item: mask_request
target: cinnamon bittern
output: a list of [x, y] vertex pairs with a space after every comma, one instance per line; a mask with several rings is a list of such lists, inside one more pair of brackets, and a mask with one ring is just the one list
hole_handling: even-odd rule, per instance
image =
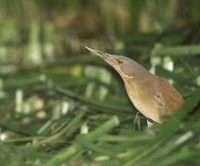
[[133, 104], [146, 118], [158, 123], [162, 123], [167, 117], [171, 115], [178, 110], [180, 106], [184, 103], [184, 99], [169, 82], [165, 79], [159, 76], [155, 75], [151, 73], [141, 65], [135, 61], [125, 56], [113, 55], [91, 48], [85, 47], [90, 51], [104, 60], [112, 66], [119, 74], [123, 80], [127, 93], [130, 99]]

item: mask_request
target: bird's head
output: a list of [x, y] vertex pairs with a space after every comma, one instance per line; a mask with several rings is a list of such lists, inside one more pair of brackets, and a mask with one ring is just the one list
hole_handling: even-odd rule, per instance
[[120, 75], [124, 80], [134, 79], [135, 77], [137, 80], [137, 76], [140, 75], [140, 71], [144, 72], [144, 70], [147, 71], [143, 67], [133, 60], [127, 57], [118, 55], [113, 55], [106, 53], [103, 52], [92, 48], [86, 47], [84, 47], [94, 54], [98, 56], [104, 60], [112, 66]]

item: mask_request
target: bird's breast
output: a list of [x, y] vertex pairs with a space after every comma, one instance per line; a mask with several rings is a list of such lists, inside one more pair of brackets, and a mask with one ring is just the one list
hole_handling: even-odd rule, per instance
[[159, 123], [161, 122], [160, 119], [160, 115], [156, 108], [156, 107], [153, 102], [149, 101], [147, 101], [149, 100], [142, 97], [133, 95], [130, 93], [128, 93], [128, 95], [133, 104], [137, 109], [140, 112], [146, 117], [153, 120], [154, 121]]
[[150, 94], [149, 93], [151, 92], [144, 87], [142, 86], [137, 87], [139, 86], [133, 84], [125, 83], [126, 90], [129, 97], [131, 101], [138, 111], [140, 112], [146, 117], [150, 119], [151, 119], [156, 122], [161, 123], [160, 118], [160, 114], [158, 110], [157, 111], [157, 106], [154, 100]]

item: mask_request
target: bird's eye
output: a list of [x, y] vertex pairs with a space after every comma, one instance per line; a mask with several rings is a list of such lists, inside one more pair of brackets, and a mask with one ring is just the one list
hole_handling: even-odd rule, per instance
[[118, 59], [116, 59], [116, 60], [118, 64], [122, 64], [124, 62], [122, 60]]

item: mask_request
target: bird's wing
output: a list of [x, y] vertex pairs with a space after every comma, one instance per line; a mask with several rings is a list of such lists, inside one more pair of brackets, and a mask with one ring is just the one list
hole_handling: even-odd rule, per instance
[[156, 98], [157, 104], [160, 111], [161, 118], [163, 118], [167, 117], [177, 111], [179, 107], [183, 104], [184, 100], [183, 98], [178, 92], [168, 81], [163, 78], [159, 77], [157, 77], [158, 81], [157, 80], [158, 86], [158, 90], [157, 90], [155, 98]]

